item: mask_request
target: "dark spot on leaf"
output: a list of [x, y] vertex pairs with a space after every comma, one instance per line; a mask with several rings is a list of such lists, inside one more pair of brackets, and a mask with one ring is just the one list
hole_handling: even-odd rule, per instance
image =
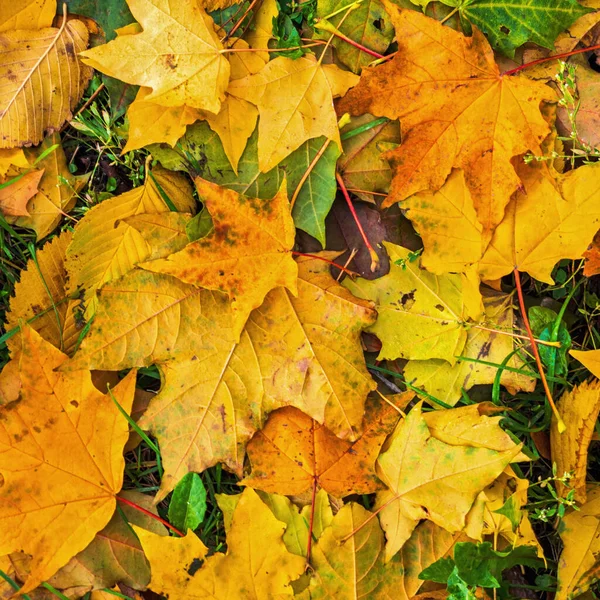
[[[416, 289], [413, 289], [413, 290], [401, 296], [400, 301], [401, 305], [406, 308], [410, 308], [410, 307], [414, 302], [415, 293]], [[406, 305], [407, 303], [411, 304], [407, 307]]]
[[436, 304], [438, 305], [435, 305], [435, 308], [440, 311], [443, 312], [444, 310], [444, 306], [440, 304]]
[[507, 35], [510, 34], [510, 29], [507, 27], [503, 25], [500, 27], [500, 31], [505, 34]]
[[187, 571], [188, 574], [193, 577], [202, 566], [204, 561], [198, 558], [194, 558]]
[[79, 403], [75, 400], [71, 400], [73, 401], [70, 401], [70, 404], [76, 408], [79, 407]]
[[379, 31], [382, 31], [384, 26], [384, 21], [382, 18], [378, 18], [373, 21], [373, 27]]

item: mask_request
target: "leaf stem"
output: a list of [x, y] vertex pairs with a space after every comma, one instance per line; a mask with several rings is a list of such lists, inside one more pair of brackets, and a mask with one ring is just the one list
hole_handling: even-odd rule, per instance
[[345, 35], [327, 20], [320, 20], [315, 26], [316, 29], [322, 30], [333, 35], [334, 36], [339, 38], [350, 45], [367, 54], [377, 59], [383, 59], [384, 55], [378, 53], [364, 46]]
[[556, 59], [560, 59], [570, 57], [570, 56], [586, 52], [600, 49], [600, 44], [583, 48], [582, 48], [571, 51], [549, 56], [529, 62], [507, 71], [500, 75], [503, 77], [513, 75], [529, 67]]
[[447, 21], [457, 13], [459, 9], [459, 7], [456, 7], [445, 17], [440, 21], [440, 24], [444, 24]]
[[127, 499], [117, 495], [116, 498], [119, 501], [129, 506], [151, 518], [158, 521], [176, 534], [180, 537], [185, 537], [183, 533], [176, 528], [167, 521], [163, 519], [159, 516], [146, 509]]
[[340, 136], [342, 141], [344, 141], [376, 127], [387, 123], [391, 120], [386, 117], [381, 117], [368, 122], [361, 125], [351, 130], [347, 131]]
[[379, 258], [369, 241], [359, 220], [351, 199], [341, 176], [338, 171], [336, 174], [336, 178], [356, 224], [361, 236], [370, 255], [371, 259], [371, 263], [370, 268], [373, 273], [379, 265]]
[[252, 1], [245, 11], [241, 17], [233, 27], [230, 32], [226, 35], [224, 39], [230, 38], [237, 30], [242, 24], [247, 15], [252, 11], [258, 0], [252, 0]]
[[226, 53], [237, 52], [267, 52], [271, 53], [276, 52], [287, 52], [293, 50], [301, 49], [323, 45], [327, 43], [321, 40], [317, 40], [312, 43], [300, 46], [281, 48], [272, 48], [274, 49], [266, 48], [224, 48], [219, 51], [220, 54]]
[[513, 272], [521, 311], [525, 326], [528, 333], [534, 356], [536, 361], [548, 402], [556, 419], [559, 433], [566, 431], [566, 427], [554, 402], [551, 391], [548, 384], [536, 341], [533, 335], [527, 314], [520, 278], [519, 270], [516, 266]]
[[302, 176], [294, 192], [290, 201], [290, 210], [292, 210], [303, 186], [318, 162], [324, 153], [327, 149], [331, 140], [328, 137], [321, 148], [315, 156]]
[[296, 256], [301, 256], [319, 260], [326, 262], [335, 267], [341, 270], [351, 276], [359, 276], [359, 273], [354, 272], [339, 264], [335, 262], [320, 256], [314, 254], [298, 252], [299, 251], [292, 251], [292, 254]]

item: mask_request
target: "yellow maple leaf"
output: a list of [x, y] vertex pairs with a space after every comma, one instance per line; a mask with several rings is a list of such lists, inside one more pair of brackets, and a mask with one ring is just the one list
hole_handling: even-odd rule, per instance
[[31, 29], [36, 30], [51, 27], [57, 10], [57, 0], [15, 0], [10, 2], [3, 2], [0, 6], [0, 32], [15, 30]]
[[81, 54], [85, 63], [106, 74], [131, 84], [141, 85], [153, 89], [145, 100], [170, 107], [186, 106], [218, 113], [229, 80], [230, 66], [222, 52], [223, 48], [213, 28], [213, 21], [197, 3], [184, 2], [171, 5], [160, 0], [127, 0], [130, 10], [143, 29], [143, 33], [120, 36], [106, 44], [89, 50]]
[[369, 330], [379, 337], [383, 344], [378, 359], [405, 358], [411, 360], [442, 359], [454, 365], [467, 340], [467, 332], [463, 324], [469, 317], [470, 305], [466, 298], [467, 292], [480, 299], [478, 290], [467, 291], [465, 282], [460, 275], [447, 275], [439, 276], [429, 273], [420, 267], [420, 260], [411, 260], [409, 250], [388, 242], [383, 242], [391, 260], [390, 271], [388, 275], [373, 281], [362, 279], [356, 281], [344, 280], [344, 286], [357, 296], [375, 301], [378, 312], [377, 321]]
[[185, 538], [163, 538], [139, 528], [135, 529], [150, 563], [152, 575], [149, 586], [151, 590], [174, 597], [184, 597], [190, 600], [236, 598], [263, 600], [267, 598], [291, 598], [294, 594], [290, 583], [301, 575], [305, 568], [305, 559], [288, 551], [282, 540], [285, 524], [278, 520], [252, 489], [246, 489], [241, 495], [233, 514], [233, 519], [227, 537], [227, 554], [216, 553], [206, 558], [207, 547], [190, 531]]
[[588, 451], [600, 409], [600, 381], [594, 380], [590, 382], [584, 382], [563, 394], [557, 405], [560, 414], [566, 426], [566, 431], [559, 433], [556, 417], [553, 417], [550, 433], [550, 438], [552, 453], [552, 458], [556, 465], [558, 478], [562, 478], [565, 473], [573, 473], [567, 485], [557, 480], [557, 491], [564, 497], [570, 489], [575, 489], [575, 497], [578, 502], [585, 503], [586, 499], [586, 487]]
[[291, 253], [295, 240], [295, 230], [287, 197], [285, 182], [274, 197], [268, 200], [247, 197], [197, 177], [196, 185], [200, 197], [213, 218], [213, 232], [165, 259], [141, 263], [142, 268], [158, 273], [173, 275], [185, 283], [226, 293], [231, 298], [234, 318], [234, 334], [239, 335], [243, 329], [250, 312], [262, 304], [267, 293], [272, 289], [279, 286], [287, 287], [295, 296], [296, 291], [297, 267]]
[[[89, 371], [62, 373], [55, 371], [69, 358], [27, 327], [21, 335], [22, 346], [11, 361], [18, 366], [18, 371], [4, 369], [0, 379], [19, 377], [21, 388], [19, 399], [0, 407], [0, 472], [3, 484], [0, 488], [0, 555], [20, 551], [33, 555], [30, 575], [21, 591], [28, 592], [52, 575], [91, 542], [96, 533], [106, 525], [114, 513], [116, 503], [115, 494], [121, 489], [124, 465], [122, 451], [129, 434], [127, 423], [109, 396], [102, 395], [93, 385]], [[129, 412], [135, 388], [135, 372], [133, 371], [114, 389], [114, 395], [125, 411]]]
[[[64, 262], [65, 252], [72, 239], [71, 232], [63, 232], [36, 253], [37, 265], [32, 259], [28, 262], [26, 269], [22, 271], [20, 281], [15, 285], [14, 296], [10, 301], [10, 310], [6, 316], [7, 329], [18, 327], [23, 320], [29, 322], [29, 326], [48, 342], [66, 354], [72, 351], [80, 334], [75, 317], [75, 311], [79, 303], [76, 299], [69, 299], [65, 290], [66, 272]], [[14, 336], [7, 342], [11, 351], [15, 351], [22, 345], [19, 336]]]
[[600, 379], [600, 350], [582, 351], [570, 350], [569, 353], [572, 356], [587, 368], [595, 377]]
[[59, 29], [48, 27], [37, 31], [34, 41], [30, 30], [3, 31], [3, 50], [0, 60], [0, 77], [4, 83], [0, 95], [0, 149], [39, 143], [47, 130], [52, 131], [58, 130], [71, 115], [71, 111], [79, 101], [92, 74], [92, 70], [82, 65], [77, 56], [88, 45], [88, 30], [81, 21], [64, 19]]
[[454, 167], [464, 169], [479, 221], [487, 235], [501, 221], [507, 204], [520, 182], [511, 163], [512, 158], [528, 151], [542, 154], [540, 144], [551, 131], [540, 111], [540, 103], [545, 100], [551, 101], [556, 97], [548, 87], [520, 76], [502, 77], [491, 48], [481, 31], [474, 27], [472, 37], [468, 37], [416, 11], [402, 9], [387, 0], [385, 5], [394, 25], [399, 48], [394, 58], [383, 65], [363, 70], [360, 84], [341, 101], [337, 111], [356, 115], [366, 113], [402, 120], [402, 145], [387, 154], [396, 173], [384, 208], [423, 190], [439, 190]]
[[[480, 438], [475, 431], [471, 439], [457, 440], [454, 434], [451, 440], [440, 441], [434, 427], [430, 428], [425, 417], [421, 413], [419, 404], [398, 425], [386, 443], [385, 451], [380, 454], [377, 463], [377, 473], [390, 490], [377, 493], [376, 507], [380, 510], [379, 515], [387, 539], [386, 557], [389, 561], [409, 538], [420, 519], [429, 519], [450, 532], [456, 532], [464, 529], [466, 517], [479, 493], [496, 479], [508, 464], [516, 459], [520, 452], [520, 446], [513, 443], [507, 435], [499, 429], [496, 419], [491, 423], [484, 423], [484, 434]], [[507, 438], [504, 444], [509, 447], [500, 450], [491, 448], [485, 441], [490, 426], [497, 429]], [[458, 418], [457, 408], [440, 412], [446, 420], [452, 421], [454, 415]]]
[[[260, 117], [259, 124], [258, 158], [260, 171], [267, 172], [309, 139], [324, 136], [342, 146], [332, 98], [345, 94], [347, 90], [358, 82], [358, 77], [352, 73], [343, 71], [334, 65], [323, 65], [310, 54], [294, 60], [280, 56], [269, 62], [260, 72], [231, 82], [228, 89], [229, 93], [257, 105]], [[282, 97], [286, 99], [285, 103], [281, 102]]]

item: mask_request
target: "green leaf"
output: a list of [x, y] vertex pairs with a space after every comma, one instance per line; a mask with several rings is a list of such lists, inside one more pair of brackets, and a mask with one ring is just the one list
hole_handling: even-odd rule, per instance
[[206, 504], [207, 493], [200, 477], [197, 473], [189, 472], [179, 482], [174, 490], [168, 510], [168, 518], [171, 524], [182, 531], [187, 532], [188, 529], [194, 530], [203, 522], [207, 507]]
[[190, 220], [186, 225], [186, 233], [189, 240], [191, 242], [198, 240], [208, 235], [213, 228], [213, 221], [211, 216], [206, 207], [203, 207], [201, 211]]
[[[237, 176], [233, 170], [225, 154], [219, 137], [202, 121], [189, 127], [174, 149], [166, 144], [148, 146], [150, 152], [165, 168], [173, 170], [184, 170], [242, 194], [263, 199], [272, 198], [277, 192], [285, 176], [287, 180], [287, 190], [290, 201], [304, 175], [325, 143], [324, 137], [308, 140], [276, 167], [266, 173], [259, 173], [257, 144], [258, 132], [254, 131], [239, 162]], [[335, 165], [340, 153], [336, 143], [330, 143], [303, 183], [294, 205], [292, 213], [296, 226], [316, 238], [325, 246], [325, 218], [328, 214], [336, 194]]]
[[[565, 324], [561, 321], [558, 332], [558, 340], [561, 344], [560, 349], [539, 344], [538, 348], [543, 364], [548, 367], [554, 363], [554, 374], [557, 376], [564, 376], [568, 371], [568, 364], [567, 355], [572, 344], [571, 337]], [[550, 341], [555, 322], [558, 316], [556, 312], [546, 307], [534, 306], [529, 309], [528, 315], [534, 336], [545, 341]]]
[[476, 600], [476, 597], [464, 580], [460, 576], [458, 573], [458, 569], [456, 566], [448, 578], [448, 600]]
[[492, 512], [505, 516], [510, 521], [512, 530], [514, 533], [517, 529], [522, 519], [522, 512], [518, 501], [515, 495], [511, 495], [506, 501], [501, 508], [500, 508]]
[[[576, 19], [593, 10], [583, 7], [575, 0], [466, 0], [459, 8], [460, 17], [478, 27], [487, 37], [493, 48], [513, 59], [516, 48], [527, 42], [532, 42], [549, 49], [553, 48], [554, 42], [559, 33], [568, 28]], [[454, 5], [449, 2], [444, 3]]]
[[447, 583], [450, 576], [456, 568], [454, 560], [449, 557], [439, 559], [423, 570], [421, 572], [418, 577], [422, 580], [426, 581], [430, 581], [438, 583]]

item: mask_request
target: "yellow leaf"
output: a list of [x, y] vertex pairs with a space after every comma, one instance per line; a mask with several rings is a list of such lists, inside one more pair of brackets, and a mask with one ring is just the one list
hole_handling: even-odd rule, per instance
[[56, 0], [16, 0], [8, 2], [3, 2], [0, 6], [0, 32], [15, 30], [36, 30], [51, 27], [57, 10], [57, 4]]
[[600, 488], [595, 486], [588, 489], [587, 502], [576, 511], [571, 512], [562, 519], [559, 528], [559, 533], [564, 545], [563, 551], [558, 562], [558, 591], [556, 595], [556, 600], [566, 600], [584, 593], [600, 576], [600, 563], [597, 558], [600, 551]]
[[[65, 232], [55, 238], [36, 253], [37, 267], [33, 260], [29, 261], [25, 269], [21, 273], [20, 281], [15, 286], [14, 296], [10, 301], [10, 310], [6, 316], [7, 329], [18, 327], [21, 321], [25, 321], [45, 340], [66, 354], [70, 354], [79, 336], [75, 315], [79, 302], [68, 299], [65, 287], [66, 272], [64, 263], [65, 251], [72, 239], [71, 232]], [[7, 341], [8, 345], [13, 353], [22, 345], [18, 334]]]
[[0, 149], [40, 143], [44, 136], [44, 132], [58, 130], [71, 115], [71, 111], [79, 101], [84, 92], [92, 71], [79, 62], [77, 55], [88, 46], [88, 30], [81, 21], [65, 19], [59, 29], [47, 28], [37, 30], [34, 41], [30, 30], [7, 31], [3, 33], [3, 50], [0, 60], [0, 77], [4, 83], [0, 95]]
[[[219, 462], [225, 462], [230, 469], [241, 475], [246, 442], [262, 424], [270, 411], [291, 404], [325, 425], [339, 436], [355, 439], [363, 418], [365, 398], [375, 385], [366, 369], [360, 342], [360, 331], [374, 321], [374, 312], [369, 303], [356, 299], [332, 279], [327, 263], [314, 259], [304, 259], [299, 262], [298, 296], [294, 297], [281, 287], [270, 292], [261, 307], [253, 311], [237, 344], [227, 336], [226, 315], [216, 324], [203, 349], [197, 345], [189, 347], [191, 358], [171, 361], [161, 367], [163, 383], [160, 393], [153, 400], [140, 423], [157, 435], [163, 455], [165, 472], [158, 498], [164, 497], [189, 470], [202, 471]], [[124, 319], [123, 308], [131, 313], [131, 295], [124, 294], [116, 312], [98, 321], [104, 312], [102, 306], [89, 334], [100, 345], [105, 337], [120, 335], [121, 325], [114, 325], [114, 314]], [[145, 285], [144, 295], [156, 302], [155, 288], [164, 285], [165, 277], [156, 276]], [[160, 348], [170, 336], [169, 328], [159, 328], [156, 342]], [[201, 291], [200, 304], [205, 307], [210, 292]], [[96, 324], [104, 331], [96, 335]], [[177, 346], [171, 346], [173, 354], [177, 352]]]
[[495, 63], [492, 49], [481, 31], [475, 28], [470, 38], [414, 10], [404, 10], [387, 0], [384, 4], [394, 25], [399, 48], [393, 59], [381, 65], [363, 70], [360, 84], [345, 97], [337, 108], [340, 113], [349, 112], [355, 115], [367, 113], [401, 120], [403, 144], [386, 155], [395, 171], [390, 194], [383, 207], [425, 190], [436, 191], [441, 188], [453, 168], [463, 169], [480, 223], [488, 241], [491, 230], [502, 220], [506, 206], [520, 182], [510, 159], [529, 151], [542, 155], [540, 144], [551, 131], [540, 111], [540, 102], [555, 99], [554, 93], [546, 86], [522, 76], [503, 77]]
[[[453, 406], [461, 397], [461, 390], [467, 390], [476, 385], [493, 384], [498, 371], [497, 367], [469, 361], [460, 361], [453, 366], [443, 360], [434, 359], [425, 361], [410, 361], [404, 369], [404, 377], [413, 385], [423, 389], [431, 395]], [[510, 335], [515, 327], [515, 317], [512, 304], [513, 300], [511, 296], [495, 292], [488, 291], [483, 299], [485, 312], [482, 328], [476, 324], [468, 329], [466, 344], [460, 356], [497, 364], [501, 364], [515, 349], [515, 339]], [[499, 382], [513, 393], [522, 390], [532, 392], [535, 386], [535, 378], [503, 369]], [[514, 355], [507, 363], [507, 367], [529, 371], [518, 355]], [[497, 333], [487, 330], [491, 328], [507, 334]]]
[[590, 382], [584, 382], [563, 394], [557, 405], [560, 414], [566, 426], [566, 431], [559, 433], [556, 418], [552, 419], [550, 434], [552, 457], [557, 469], [557, 477], [561, 478], [566, 472], [572, 472], [573, 477], [569, 481], [568, 487], [557, 481], [557, 490], [564, 498], [570, 489], [575, 489], [575, 499], [582, 504], [586, 502], [586, 483], [588, 450], [595, 428], [596, 421], [600, 412], [600, 381], [594, 380]]
[[120, 36], [108, 43], [82, 53], [84, 62], [106, 74], [131, 84], [149, 87], [153, 91], [144, 99], [168, 107], [189, 107], [218, 113], [228, 84], [230, 68], [227, 60], [221, 52], [223, 48], [213, 28], [213, 21], [196, 2], [167, 3], [162, 0], [128, 0], [129, 7], [133, 15], [143, 28], [143, 33]]
[[201, 113], [196, 109], [186, 105], [180, 106], [164, 106], [145, 99], [153, 91], [148, 87], [141, 87], [135, 99], [128, 108], [127, 115], [129, 121], [128, 140], [126, 146], [122, 149], [122, 154], [155, 143], [165, 142], [172, 146], [185, 134], [186, 126], [201, 118]]
[[149, 260], [164, 258], [173, 253], [182, 250], [190, 242], [185, 228], [192, 218], [188, 213], [171, 212], [143, 213], [126, 218], [122, 221], [137, 230], [148, 245], [149, 251], [147, 258]]
[[[273, 36], [273, 18], [277, 17], [279, 11], [276, 0], [263, 0], [255, 15], [252, 25], [245, 33], [245, 39], [252, 48], [257, 49], [267, 49], [269, 41]], [[268, 51], [256, 52], [266, 63], [270, 57]]]
[[196, 185], [200, 197], [213, 218], [213, 231], [206, 236], [188, 245], [185, 249], [164, 259], [141, 263], [141, 267], [153, 272], [172, 275], [184, 282], [197, 286], [226, 293], [231, 299], [234, 318], [234, 335], [239, 336], [251, 311], [262, 304], [267, 293], [275, 287], [285, 286], [296, 296], [297, 266], [292, 257], [291, 251], [295, 242], [295, 230], [284, 183], [274, 198], [267, 200], [247, 197], [197, 177]]
[[116, 281], [108, 283], [98, 293], [98, 306], [90, 333], [86, 336], [74, 357], [65, 368], [72, 370], [84, 368], [100, 370], [118, 370], [135, 366], [146, 366], [182, 355], [189, 357], [202, 351], [215, 352], [214, 340], [218, 340], [221, 335], [227, 339], [230, 326], [230, 316], [227, 299], [223, 294], [208, 292], [182, 283], [176, 279], [139, 270], [134, 270]]
[[0, 210], [4, 216], [29, 216], [27, 209], [27, 205], [29, 201], [38, 191], [38, 187], [41, 179], [44, 173], [43, 169], [32, 171], [14, 179], [14, 181], [9, 180], [4, 183], [5, 187], [0, 188]]
[[[355, 443], [340, 439], [326, 428], [295, 408], [287, 407], [272, 413], [264, 428], [257, 432], [248, 445], [247, 450], [252, 469], [250, 475], [243, 479], [241, 484], [268, 492], [289, 495], [299, 495], [308, 490], [319, 487], [336, 497], [342, 498], [351, 494], [369, 494], [383, 487], [375, 472], [375, 462], [382, 444], [399, 418], [399, 412], [379, 399], [367, 403], [362, 435]], [[408, 391], [407, 396], [412, 397], [413, 393]]]
[[285, 525], [276, 518], [253, 490], [247, 488], [241, 495], [234, 512], [231, 527], [227, 535], [227, 554], [216, 553], [205, 559], [207, 549], [191, 531], [185, 538], [162, 538], [135, 527], [151, 567], [152, 575], [149, 587], [153, 591], [175, 598], [185, 598], [191, 600], [238, 598], [261, 600], [272, 598], [293, 597], [293, 592], [290, 583], [301, 575], [305, 568], [305, 559], [289, 552], [282, 541]]
[[106, 283], [121, 277], [132, 269], [136, 263], [145, 260], [149, 256], [150, 248], [140, 233], [125, 221], [129, 217], [146, 213], [157, 214], [170, 211], [154, 182], [157, 182], [179, 211], [192, 211], [194, 204], [190, 186], [183, 176], [160, 169], [154, 169], [153, 174], [154, 178], [148, 177], [143, 185], [102, 203], [88, 211], [75, 228], [73, 240], [67, 251], [66, 265], [69, 276], [69, 292], [83, 286], [86, 292], [85, 297], [88, 304], [86, 316], [89, 318], [95, 311], [95, 295], [97, 290]]
[[[513, 443], [508, 449], [500, 450], [490, 449], [485, 438], [474, 435], [481, 446], [476, 446], [472, 438], [458, 445], [454, 439], [452, 445], [438, 439], [434, 430], [430, 430], [418, 404], [398, 425], [386, 443], [385, 450], [379, 455], [377, 473], [390, 490], [377, 493], [376, 507], [381, 510], [379, 516], [387, 538], [386, 559], [391, 559], [409, 538], [420, 519], [428, 519], [450, 532], [456, 532], [464, 529], [466, 517], [479, 493], [496, 479], [508, 464], [519, 456], [520, 446]], [[445, 420], [460, 419], [461, 412], [454, 409], [439, 411]], [[496, 422], [487, 426], [484, 420], [483, 431], [486, 436], [490, 427], [500, 429]]]
[[343, 71], [334, 65], [322, 65], [311, 54], [295, 60], [279, 56], [268, 63], [260, 72], [232, 82], [228, 89], [229, 93], [257, 105], [259, 113], [258, 157], [260, 172], [268, 171], [299, 147], [304, 141], [324, 135], [341, 146], [335, 111], [333, 105], [333, 98], [345, 94], [347, 90], [358, 82], [358, 77], [352, 73]]
[[437, 191], [423, 191], [410, 197], [401, 204], [402, 208], [407, 210], [406, 215], [412, 222], [414, 226], [423, 239], [424, 251], [422, 259], [423, 267], [436, 274], [463, 272], [480, 259], [484, 250], [483, 227], [477, 217], [470, 191], [466, 185], [464, 172], [460, 170], [453, 170], [445, 184]]
[[12, 165], [21, 169], [26, 169], [30, 167], [30, 165], [22, 149], [20, 148], [14, 148], [10, 149], [0, 149], [0, 177], [4, 177], [11, 166]]
[[522, 165], [518, 171], [524, 186], [524, 192], [517, 193], [507, 207], [503, 221], [496, 229], [492, 239], [480, 263], [479, 269], [483, 278], [493, 280], [512, 272], [515, 267], [530, 274], [534, 279], [550, 284], [554, 283], [551, 276], [554, 265], [561, 259], [578, 259], [586, 249], [600, 226], [600, 165], [596, 164], [582, 166], [569, 172], [557, 181], [552, 180], [544, 165]]
[[436, 276], [420, 268], [420, 260], [410, 260], [410, 250], [383, 241], [390, 257], [391, 263], [389, 274], [372, 282], [361, 278], [354, 282], [346, 278], [343, 285], [357, 296], [375, 301], [378, 312], [378, 320], [369, 330], [379, 337], [383, 344], [378, 359], [395, 359], [400, 357], [411, 360], [442, 359], [453, 365], [465, 346], [467, 332], [463, 324], [468, 314], [461, 275], [448, 275]]
[[582, 351], [570, 350], [568, 353], [582, 364], [596, 377], [600, 379], [600, 350]]
[[[20, 550], [33, 556], [30, 575], [21, 592], [28, 592], [48, 578], [91, 542], [96, 533], [106, 525], [114, 513], [116, 503], [115, 494], [121, 489], [124, 465], [122, 450], [128, 436], [128, 425], [108, 395], [104, 396], [94, 388], [89, 372], [60, 373], [55, 370], [67, 360], [67, 356], [46, 342], [34, 331], [28, 328], [23, 331], [21, 348], [12, 360], [19, 365], [18, 375], [23, 385], [19, 399], [0, 408], [0, 418], [3, 424], [0, 434], [0, 473], [4, 482], [0, 489], [0, 555]], [[135, 388], [135, 373], [133, 370], [114, 390], [115, 397], [126, 412], [130, 410]], [[15, 376], [9, 370], [8, 377]]]

